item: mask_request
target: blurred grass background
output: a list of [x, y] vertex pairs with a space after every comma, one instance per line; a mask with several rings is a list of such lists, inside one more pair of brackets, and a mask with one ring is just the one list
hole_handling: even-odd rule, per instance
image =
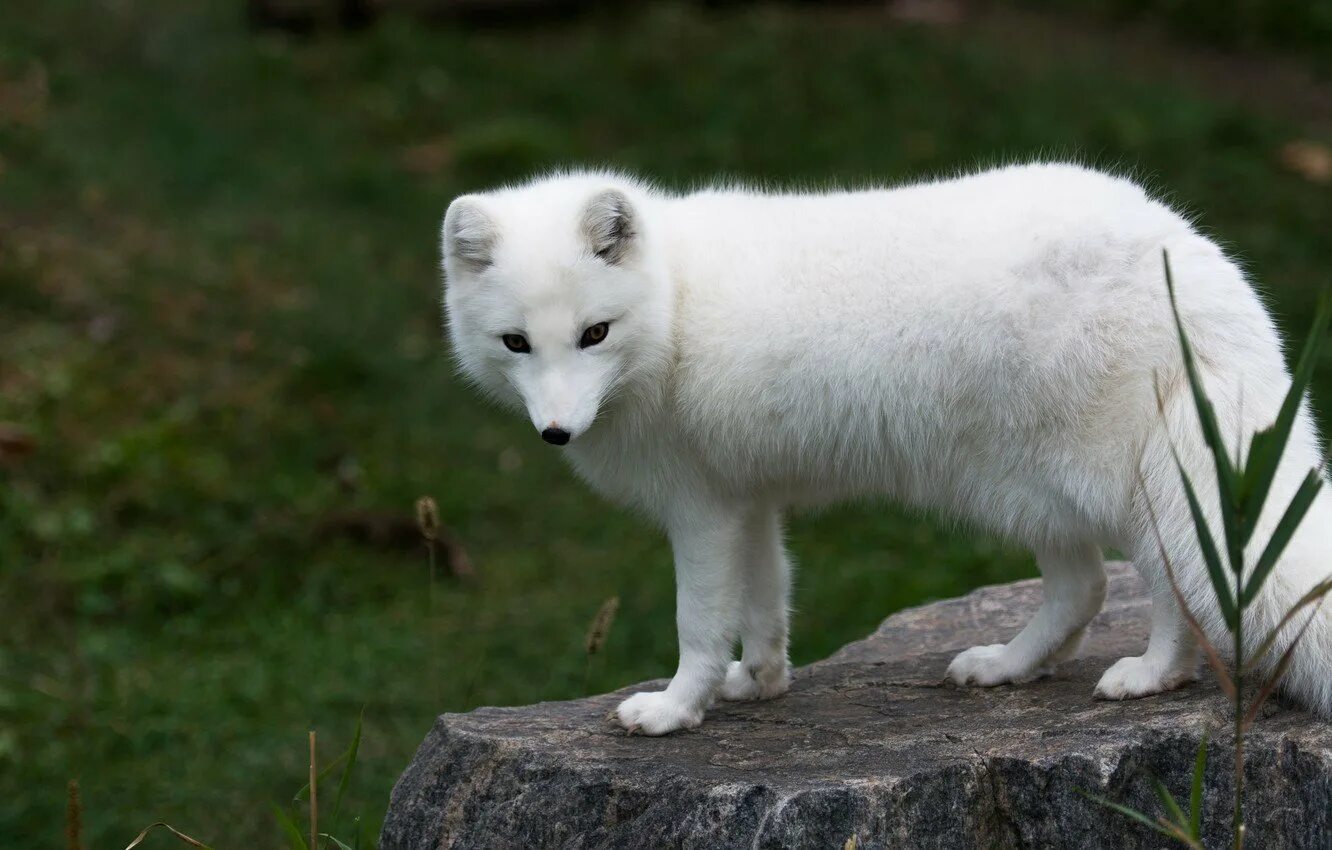
[[1007, 0], [1014, 4], [1037, 10], [1052, 11], [1120, 23], [1148, 22], [1165, 28], [1171, 35], [1195, 44], [1235, 48], [1276, 48], [1298, 53], [1327, 70], [1332, 66], [1332, 1], [1324, 0]]
[[[887, 9], [655, 4], [529, 28], [430, 26], [393, 14], [361, 33], [325, 32], [306, 38], [248, 30], [236, 1], [46, 0], [0, 25], [0, 659], [0, 846], [58, 847], [67, 779], [81, 779], [89, 847], [121, 847], [145, 824], [162, 818], [221, 848], [278, 846], [270, 805], [287, 801], [304, 780], [306, 729], [317, 728], [332, 758], [364, 708], [365, 734], [349, 807], [372, 842], [392, 783], [438, 712], [582, 695], [585, 628], [603, 600], [618, 593], [623, 605], [589, 685], [596, 692], [671, 673], [675, 659], [670, 553], [658, 534], [588, 494], [525, 423], [488, 410], [453, 378], [439, 335], [436, 231], [451, 196], [562, 163], [614, 164], [679, 188], [720, 175], [776, 184], [894, 182], [1017, 159], [1062, 156], [1138, 173], [1192, 211], [1246, 262], [1295, 340], [1332, 265], [1328, 183], [1320, 175], [1330, 116], [1318, 108], [1327, 38], [1240, 38], [1239, 44], [1291, 51], [1270, 90], [1239, 97], [1216, 75], [1168, 40], [1126, 62], [1123, 39], [1058, 17], [895, 14]], [[883, 506], [861, 506], [792, 521], [790, 539], [800, 565], [792, 654], [804, 664], [865, 633], [893, 609], [1035, 573], [1027, 553]], [[429, 580], [426, 555], [412, 529], [412, 503], [429, 494], [477, 567], [474, 581]], [[1332, 368], [1323, 364], [1317, 396], [1330, 396]], [[1235, 57], [1234, 75], [1267, 58]]]

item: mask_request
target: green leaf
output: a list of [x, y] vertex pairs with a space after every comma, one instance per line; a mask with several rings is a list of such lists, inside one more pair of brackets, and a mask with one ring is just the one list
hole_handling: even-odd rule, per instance
[[1246, 544], [1255, 529], [1275, 475], [1300, 406], [1312, 377], [1332, 312], [1332, 293], [1325, 291], [1320, 298], [1314, 322], [1292, 376], [1292, 382], [1273, 425], [1255, 434], [1252, 439], [1250, 453], [1241, 485], [1240, 501], [1246, 518], [1242, 538]]
[[1187, 831], [1189, 823], [1183, 811], [1164, 784], [1160, 780], [1153, 777], [1151, 781], [1154, 791], [1168, 813], [1168, 819]]
[[1229, 583], [1223, 570], [1215, 543], [1191, 482], [1177, 454], [1174, 455], [1189, 505], [1201, 550], [1216, 597], [1226, 623], [1233, 633], [1238, 626], [1238, 612]]
[[300, 829], [287, 812], [278, 806], [274, 806], [273, 810], [280, 827], [285, 835], [292, 850], [310, 850]]
[[1284, 443], [1277, 436], [1274, 425], [1256, 431], [1252, 436], [1241, 483], [1240, 500], [1245, 509], [1244, 522], [1241, 531], [1242, 538], [1246, 544], [1255, 531], [1281, 456], [1284, 451]]
[[1172, 838], [1177, 837], [1173, 832], [1156, 820], [1134, 809], [1114, 802], [1104, 797], [1093, 794], [1083, 789], [1074, 789], [1081, 795], [1134, 820], [1162, 834]]
[[355, 729], [353, 739], [349, 748], [345, 754], [345, 764], [337, 789], [332, 817], [336, 825], [345, 792], [348, 786], [353, 769], [356, 763], [362, 733], [364, 709], [361, 710]]
[[1204, 389], [1179, 311], [1174, 283], [1167, 250], [1163, 249], [1162, 258], [1170, 304], [1181, 348], [1181, 353], [1204, 439], [1214, 460], [1221, 511], [1231, 571], [1239, 573], [1242, 561], [1242, 545], [1237, 517], [1243, 508], [1235, 495], [1240, 482], [1233, 466], [1217, 421], [1214, 408]]
[[1310, 470], [1288, 506], [1268, 542], [1240, 596], [1240, 607], [1245, 608], [1254, 599], [1282, 553], [1312, 505], [1323, 482], [1316, 470]]
[[341, 850], [352, 850], [351, 847], [331, 834], [325, 833], [320, 833], [320, 837], [332, 842]]
[[1189, 832], [1192, 838], [1201, 842], [1203, 792], [1207, 759], [1208, 735], [1204, 728], [1196, 757], [1192, 780], [1190, 802], [1190, 809]]

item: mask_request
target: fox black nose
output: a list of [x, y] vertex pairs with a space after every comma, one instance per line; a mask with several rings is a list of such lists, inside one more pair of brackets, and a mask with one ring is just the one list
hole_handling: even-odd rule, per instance
[[568, 431], [560, 428], [546, 428], [541, 433], [542, 439], [548, 443], [555, 445], [564, 445], [568, 443], [571, 435]]

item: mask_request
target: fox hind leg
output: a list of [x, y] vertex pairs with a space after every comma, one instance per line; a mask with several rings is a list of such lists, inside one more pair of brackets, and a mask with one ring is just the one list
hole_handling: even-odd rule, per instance
[[[1096, 686], [1094, 693], [1097, 698], [1116, 700], [1144, 697], [1174, 689], [1197, 678], [1200, 653], [1199, 645], [1181, 611], [1167, 578], [1159, 550], [1152, 543], [1133, 553], [1135, 566], [1151, 591], [1151, 628], [1148, 646], [1143, 655], [1122, 658], [1106, 670]], [[1199, 557], [1183, 549], [1174, 558], [1176, 569], [1186, 575], [1195, 575], [1203, 570]]]
[[727, 700], [767, 699], [786, 693], [790, 683], [788, 656], [788, 616], [791, 565], [783, 542], [780, 518], [776, 510], [760, 507], [746, 523], [745, 538], [746, 550], [743, 557], [743, 586], [740, 615], [741, 659], [730, 664], [718, 695]]
[[1095, 545], [1075, 545], [1038, 552], [1036, 559], [1042, 575], [1043, 601], [1037, 613], [1010, 643], [974, 647], [957, 655], [948, 667], [947, 677], [958, 684], [988, 686], [1029, 681], [1050, 673], [1054, 665], [1075, 656], [1081, 644], [1088, 623], [1099, 612], [1105, 596], [1106, 580], [1101, 550]]

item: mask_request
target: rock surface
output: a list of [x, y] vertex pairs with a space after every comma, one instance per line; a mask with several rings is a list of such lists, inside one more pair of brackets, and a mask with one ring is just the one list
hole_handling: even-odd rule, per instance
[[[828, 659], [798, 670], [790, 694], [766, 703], [718, 703], [700, 728], [662, 738], [629, 737], [607, 720], [607, 712], [630, 692], [664, 686], [660, 681], [585, 700], [442, 715], [395, 787], [380, 842], [383, 850], [467, 847], [841, 847], [854, 834], [861, 848], [1092, 848], [1163, 847], [1170, 842], [1079, 795], [1084, 788], [1154, 814], [1160, 810], [1145, 776], [1156, 775], [1185, 800], [1193, 757], [1203, 727], [1214, 729], [1204, 806], [1209, 846], [1227, 846], [1231, 770], [1226, 701], [1206, 674], [1202, 683], [1165, 695], [1124, 703], [1093, 702], [1092, 689], [1101, 672], [1115, 659], [1143, 651], [1149, 608], [1131, 567], [1110, 567], [1110, 595], [1078, 658], [1041, 682], [990, 689], [963, 689], [941, 683], [945, 667], [956, 651], [1010, 638], [1040, 603], [1038, 581], [992, 587], [890, 616], [869, 638], [850, 644]], [[1332, 725], [1274, 702], [1249, 736], [1248, 848], [1332, 847]]]

